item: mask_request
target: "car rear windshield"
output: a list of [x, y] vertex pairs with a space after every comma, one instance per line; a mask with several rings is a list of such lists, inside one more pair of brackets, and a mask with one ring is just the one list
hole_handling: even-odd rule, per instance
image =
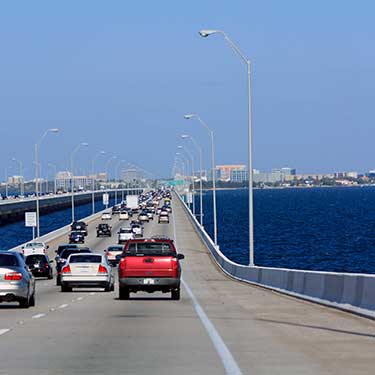
[[41, 243], [27, 243], [25, 246], [26, 248], [31, 247], [35, 248], [36, 247], [43, 247], [43, 244]]
[[110, 246], [109, 248], [108, 246], [108, 251], [121, 251], [123, 250], [123, 246]]
[[38, 254], [34, 254], [36, 255], [30, 255], [26, 257], [25, 263], [28, 265], [33, 264], [37, 262], [47, 263], [47, 260], [45, 256]]
[[15, 255], [5, 254], [0, 254], [0, 267], [15, 267], [19, 266], [19, 263], [17, 258]]
[[175, 254], [174, 250], [169, 243], [163, 242], [144, 243], [140, 242], [141, 243], [131, 243], [125, 251], [125, 255], [132, 256], [174, 256]]
[[72, 249], [65, 249], [61, 254], [61, 258], [66, 259], [72, 254], [83, 253], [90, 253], [90, 250], [86, 250]]
[[71, 256], [69, 262], [72, 263], [101, 263], [102, 261], [102, 257], [99, 255], [95, 255], [87, 254], [89, 255], [85, 255]]

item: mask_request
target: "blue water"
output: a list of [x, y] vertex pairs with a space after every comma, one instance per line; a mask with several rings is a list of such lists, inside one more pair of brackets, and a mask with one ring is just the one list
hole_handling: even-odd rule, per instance
[[[331, 188], [254, 190], [254, 206], [255, 264], [264, 266], [347, 272], [375, 273], [375, 188], [367, 187], [363, 188]], [[248, 264], [248, 190], [217, 191], [218, 225], [218, 241], [221, 249], [227, 257], [238, 263]], [[0, 249], [8, 249], [32, 239], [32, 232], [30, 228], [24, 228], [24, 221], [0, 226]], [[41, 234], [47, 233], [70, 223], [72, 211], [68, 208], [41, 216]], [[204, 195], [204, 226], [213, 238], [212, 193], [207, 191]], [[76, 207], [76, 217], [80, 219], [91, 214], [91, 203]], [[104, 209], [101, 200], [96, 203], [96, 211]], [[196, 200], [197, 211], [199, 214], [199, 196]]]
[[[0, 249], [8, 249], [31, 240], [32, 238], [32, 228], [25, 228], [23, 220], [19, 222], [15, 222], [7, 225], [0, 226]], [[67, 208], [40, 216], [40, 231], [41, 235], [45, 234], [52, 231], [60, 228], [71, 223], [71, 209]], [[92, 202], [75, 207], [75, 216], [77, 220], [84, 218], [92, 214]], [[103, 210], [105, 208], [102, 203], [102, 201], [96, 201], [95, 206], [96, 212]], [[114, 204], [114, 200], [110, 199], [110, 206]]]
[[[356, 188], [322, 188], [254, 190], [254, 231], [255, 263], [262, 266], [331, 271], [375, 273], [375, 187]], [[227, 191], [217, 191], [218, 227], [218, 242], [223, 253], [234, 262], [248, 264], [248, 190]], [[209, 234], [213, 237], [212, 192], [206, 192], [204, 196], [204, 224]], [[197, 207], [199, 212], [199, 200], [196, 196]]]

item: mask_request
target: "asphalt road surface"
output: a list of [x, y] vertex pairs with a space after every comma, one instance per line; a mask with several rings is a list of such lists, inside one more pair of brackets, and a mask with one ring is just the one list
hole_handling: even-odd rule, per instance
[[[174, 237], [178, 250], [187, 257], [182, 262], [184, 284], [181, 301], [171, 301], [169, 294], [156, 293], [152, 294], [142, 293], [132, 294], [129, 301], [118, 301], [118, 285], [115, 292], [106, 293], [99, 289], [77, 289], [70, 293], [61, 293], [54, 280], [37, 280], [36, 306], [26, 310], [7, 304], [0, 304], [0, 374], [166, 374], [170, 373], [189, 374], [373, 374], [375, 367], [375, 329], [373, 321], [234, 281], [219, 271], [182, 210], [181, 203], [174, 199], [170, 225], [151, 222], [145, 226], [145, 237], [159, 234]], [[95, 228], [99, 220], [90, 224], [86, 245], [100, 253], [109, 245], [116, 244], [117, 237], [96, 239]], [[58, 244], [67, 242], [67, 235], [49, 243], [51, 259]], [[127, 223], [112, 219], [113, 233]]]

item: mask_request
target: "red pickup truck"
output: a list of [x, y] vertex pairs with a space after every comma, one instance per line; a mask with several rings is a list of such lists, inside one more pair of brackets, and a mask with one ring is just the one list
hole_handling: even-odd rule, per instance
[[180, 285], [181, 269], [179, 261], [185, 258], [183, 254], [178, 254], [172, 240], [163, 238], [152, 238], [150, 239], [135, 239], [127, 241], [124, 248], [119, 265], [119, 299], [123, 300], [128, 299], [131, 292], [145, 291], [151, 293], [158, 291], [165, 293], [171, 292], [171, 299], [176, 300], [180, 300]]

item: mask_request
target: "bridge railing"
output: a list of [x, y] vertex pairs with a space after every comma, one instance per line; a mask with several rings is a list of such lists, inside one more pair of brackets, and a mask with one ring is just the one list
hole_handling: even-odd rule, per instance
[[231, 277], [237, 280], [271, 289], [286, 294], [321, 304], [326, 305], [368, 317], [375, 318], [375, 275], [365, 274], [316, 271], [281, 268], [275, 268], [255, 266], [253, 267], [237, 264], [226, 257], [214, 243], [211, 238], [192, 213], [178, 193], [176, 194], [196, 231], [222, 271]]

